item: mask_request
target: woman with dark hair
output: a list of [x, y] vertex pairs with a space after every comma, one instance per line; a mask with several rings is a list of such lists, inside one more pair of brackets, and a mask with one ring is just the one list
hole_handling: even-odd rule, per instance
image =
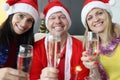
[[[16, 71], [17, 65], [17, 61], [19, 46], [22, 44], [28, 44], [33, 45], [34, 43], [34, 35], [33, 31], [34, 25], [37, 21], [38, 19], [38, 7], [37, 0], [26, 1], [24, 0], [20, 1], [20, 0], [15, 2], [10, 0], [8, 0], [4, 6], [4, 10], [6, 7], [10, 7], [8, 9], [8, 17], [3, 23], [0, 27], [0, 73], [1, 71], [0, 76], [0, 80], [7, 79], [11, 80], [15, 79], [16, 80], [16, 76], [18, 76], [18, 75], [22, 77], [26, 77], [25, 76], [24, 74], [17, 74], [17, 69]], [[21, 79], [24, 80], [24, 79], [25, 78]], [[25, 72], [20, 72], [23, 73]]]
[[[11, 54], [13, 54], [14, 53], [16, 55], [18, 54], [18, 49], [20, 44], [30, 44], [33, 45], [34, 42], [34, 36], [33, 36], [33, 25], [34, 25], [34, 20], [31, 18], [31, 22], [30, 23], [31, 23], [30, 28], [29, 28], [28, 29], [26, 28], [26, 31], [24, 31], [25, 29], [24, 30], [21, 30], [21, 32], [20, 31], [19, 32], [17, 32], [17, 29], [15, 29], [15, 27], [18, 27], [13, 25], [12, 21], [13, 21], [14, 16], [17, 16], [17, 17], [22, 18], [19, 15], [23, 15], [23, 13], [16, 13], [9, 16], [8, 19], [1, 25], [1, 29], [0, 29], [0, 54], [1, 56], [0, 57], [1, 57], [1, 61], [0, 61], [0, 67], [13, 67], [13, 68], [16, 68], [16, 59], [18, 58], [14, 56], [11, 56]], [[8, 57], [8, 55], [10, 55], [12, 58]], [[11, 54], [7, 54], [10, 53], [11, 50]], [[15, 57], [15, 59], [13, 59], [13, 57]], [[9, 63], [13, 63], [13, 64], [9, 64]], [[10, 59], [10, 62], [9, 62], [9, 59]], [[13, 61], [11, 61], [13, 59]], [[14, 49], [13, 48], [14, 47]], [[13, 51], [15, 51], [13, 52]], [[17, 53], [17, 54], [16, 53]]]

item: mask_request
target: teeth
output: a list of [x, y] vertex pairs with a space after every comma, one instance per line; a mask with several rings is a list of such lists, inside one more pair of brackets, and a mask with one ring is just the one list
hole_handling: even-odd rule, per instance
[[20, 26], [17, 27], [21, 30], [24, 30], [24, 28]]
[[102, 23], [99, 23], [94, 26], [97, 27], [98, 27], [102, 25]]
[[55, 27], [55, 29], [59, 30], [63, 28], [61, 27], [57, 26], [59, 27]]

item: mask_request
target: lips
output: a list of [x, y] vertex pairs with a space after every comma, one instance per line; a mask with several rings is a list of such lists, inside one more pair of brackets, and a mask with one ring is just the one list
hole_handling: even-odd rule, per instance
[[64, 30], [63, 29], [63, 27], [61, 26], [55, 26], [54, 29], [58, 31]]
[[25, 30], [25, 28], [20, 26], [17, 26], [17, 28], [21, 31]]
[[97, 23], [93, 26], [95, 27], [99, 27], [103, 26], [103, 22], [98, 22], [100, 23]]

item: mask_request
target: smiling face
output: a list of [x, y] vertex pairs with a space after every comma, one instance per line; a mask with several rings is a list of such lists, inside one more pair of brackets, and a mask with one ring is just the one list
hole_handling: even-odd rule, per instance
[[105, 14], [104, 10], [99, 8], [95, 8], [91, 10], [88, 14], [86, 18], [87, 23], [90, 29], [91, 30], [95, 32], [103, 32], [105, 30], [107, 22], [107, 16]]
[[20, 35], [28, 31], [32, 26], [34, 22], [34, 20], [32, 16], [26, 13], [15, 13], [13, 16], [12, 23], [14, 32], [19, 35]]
[[50, 16], [48, 19], [48, 30], [49, 30], [51, 34], [56, 35], [60, 35], [67, 34], [67, 32], [69, 28], [69, 23], [65, 15], [61, 12], [58, 12], [54, 13], [51, 15]]

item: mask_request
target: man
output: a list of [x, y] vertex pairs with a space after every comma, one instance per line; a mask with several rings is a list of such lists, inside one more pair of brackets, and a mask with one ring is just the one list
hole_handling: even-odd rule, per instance
[[[49, 2], [44, 9], [45, 20], [46, 26], [49, 31], [49, 32], [48, 36], [47, 36], [40, 40], [35, 43], [34, 47], [34, 51], [33, 60], [30, 73], [30, 80], [34, 80], [38, 79], [43, 80], [49, 79], [56, 80], [74, 80], [76, 75], [78, 75], [77, 79], [80, 80], [84, 80], [84, 77], [87, 76], [88, 76], [88, 69], [85, 68], [82, 63], [80, 59], [82, 55], [83, 54], [81, 54], [83, 50], [82, 47], [82, 42], [73, 37], [70, 36], [68, 32], [69, 29], [71, 25], [71, 21], [70, 14], [68, 10], [62, 3], [57, 0], [52, 1], [54, 2]], [[47, 55], [48, 57], [47, 49], [48, 51], [47, 43], [49, 35], [57, 36], [60, 36], [61, 40], [60, 47], [61, 47], [60, 52], [60, 56], [59, 54], [60, 60], [58, 64], [57, 67], [49, 67], [49, 61], [47, 61]], [[76, 74], [75, 68], [77, 67], [75, 66], [80, 66], [82, 70]]]

